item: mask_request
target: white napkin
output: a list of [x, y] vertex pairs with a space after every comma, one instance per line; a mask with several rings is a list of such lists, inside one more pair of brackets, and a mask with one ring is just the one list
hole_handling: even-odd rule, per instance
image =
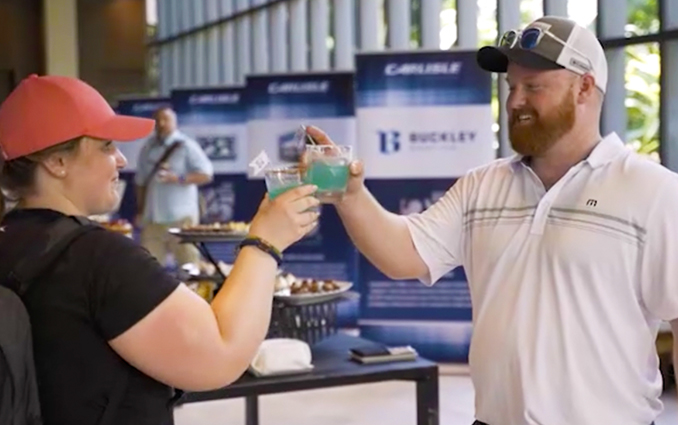
[[294, 339], [280, 338], [271, 338], [263, 341], [250, 365], [250, 369], [255, 375], [260, 376], [308, 371], [313, 368], [310, 346], [303, 341]]

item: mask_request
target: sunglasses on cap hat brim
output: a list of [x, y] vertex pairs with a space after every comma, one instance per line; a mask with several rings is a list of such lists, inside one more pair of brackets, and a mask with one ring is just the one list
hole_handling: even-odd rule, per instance
[[477, 61], [482, 68], [491, 72], [505, 72], [509, 62], [513, 62], [528, 68], [545, 70], [554, 69], [565, 69], [563, 65], [558, 64], [554, 58], [548, 58], [537, 52], [541, 42], [545, 35], [565, 48], [569, 49], [578, 55], [587, 62], [590, 71], [594, 68], [589, 58], [549, 31], [538, 27], [531, 27], [522, 31], [510, 30], [504, 33], [500, 40], [497, 47], [488, 46], [479, 50], [477, 54]]

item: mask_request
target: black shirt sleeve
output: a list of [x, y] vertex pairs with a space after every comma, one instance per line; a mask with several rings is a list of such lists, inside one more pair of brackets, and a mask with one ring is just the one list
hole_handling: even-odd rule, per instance
[[109, 231], [95, 231], [83, 236], [83, 238], [97, 239], [96, 246], [96, 263], [102, 265], [95, 270], [92, 279], [91, 297], [92, 311], [95, 322], [107, 340], [113, 339], [125, 332], [152, 311], [179, 286], [180, 282], [164, 270], [159, 262], [145, 249], [129, 238]]

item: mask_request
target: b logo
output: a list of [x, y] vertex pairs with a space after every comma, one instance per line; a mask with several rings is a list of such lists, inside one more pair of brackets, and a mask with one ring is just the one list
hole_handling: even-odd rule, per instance
[[400, 150], [400, 132], [396, 131], [378, 131], [379, 136], [380, 148], [380, 152], [386, 154], [394, 153]]

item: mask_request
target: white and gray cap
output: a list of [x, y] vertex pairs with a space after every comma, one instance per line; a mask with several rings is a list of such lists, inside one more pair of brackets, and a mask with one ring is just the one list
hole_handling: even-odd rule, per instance
[[[500, 46], [486, 46], [477, 51], [477, 62], [481, 68], [488, 71], [501, 73], [506, 72], [509, 62], [513, 62], [522, 66], [535, 69], [567, 69], [579, 75], [590, 74], [594, 77], [596, 85], [602, 92], [606, 92], [608, 73], [607, 61], [604, 50], [600, 42], [592, 32], [569, 19], [556, 16], [544, 16], [532, 22], [524, 29], [516, 34], [514, 43], [500, 43]], [[540, 33], [538, 38], [531, 37], [535, 42], [521, 43], [521, 35], [528, 34], [533, 33]], [[504, 36], [502, 40], [508, 38]]]

